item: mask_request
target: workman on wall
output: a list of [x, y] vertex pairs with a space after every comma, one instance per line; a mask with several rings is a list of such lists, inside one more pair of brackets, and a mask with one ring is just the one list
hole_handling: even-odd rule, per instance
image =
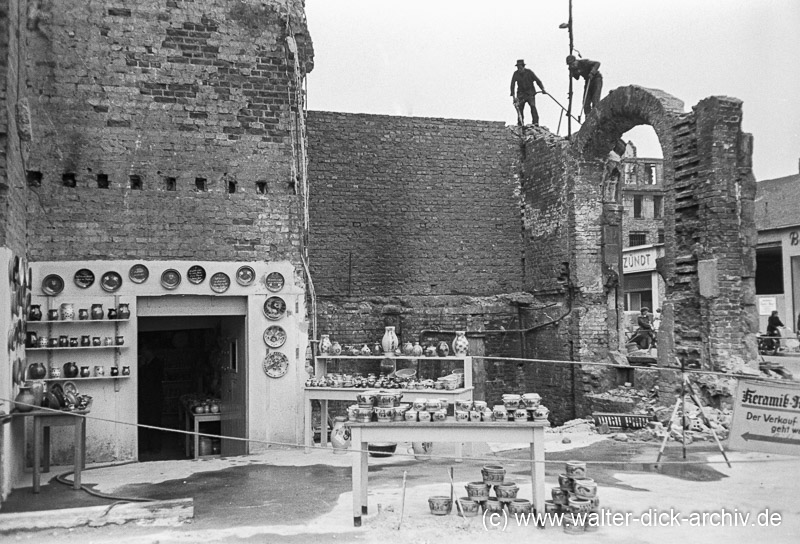
[[603, 82], [602, 75], [599, 71], [600, 62], [587, 59], [582, 59], [578, 60], [575, 56], [571, 55], [566, 57], [566, 62], [569, 67], [570, 76], [577, 80], [582, 76], [585, 82], [584, 89], [583, 108], [586, 116], [596, 107], [600, 100]]
[[[539, 117], [535, 103], [535, 97], [536, 91], [534, 86], [534, 82], [539, 85], [542, 93], [546, 93], [544, 87], [541, 81], [532, 70], [525, 68], [525, 63], [523, 59], [519, 59], [516, 64], [517, 68], [512, 77], [510, 88], [511, 94], [518, 118], [518, 126], [524, 125], [524, 107], [527, 102], [531, 110], [532, 124], [539, 125]], [[515, 83], [516, 85], [516, 98], [513, 98], [515, 93]]]

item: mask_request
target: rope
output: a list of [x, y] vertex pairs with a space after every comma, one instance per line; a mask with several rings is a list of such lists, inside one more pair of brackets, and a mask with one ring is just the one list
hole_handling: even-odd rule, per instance
[[[307, 446], [303, 444], [253, 439], [188, 431], [128, 422], [76, 413], [70, 413], [76, 417], [80, 417], [90, 420], [100, 421], [141, 428], [187, 435], [214, 438], [266, 445], [297, 449], [333, 450], [337, 448], [326, 446]], [[519, 459], [500, 455], [484, 456], [469, 456], [441, 455], [426, 453], [427, 458], [445, 461], [465, 461], [488, 462], [506, 461], [513, 463], [554, 465], [563, 463], [563, 460], [547, 460], [535, 461], [527, 459]], [[669, 465], [723, 464], [727, 461], [706, 460], [702, 461], [682, 461], [634, 462], [629, 460], [607, 461], [592, 461], [586, 460], [587, 465], [615, 466], [620, 465], [627, 467], [634, 465], [650, 466], [655, 465]], [[743, 459], [735, 463], [798, 462], [796, 457], [781, 459], [771, 457], [767, 459]], [[64, 414], [64, 411], [41, 407], [25, 403], [14, 401], [16, 404], [30, 407], [40, 411], [47, 411]], [[401, 457], [416, 457], [414, 453], [395, 452], [392, 456]], [[355, 447], [346, 450], [350, 453], [374, 453]], [[124, 498], [128, 501], [137, 500], [144, 501], [150, 499], [142, 499]], [[116, 465], [94, 467], [85, 470], [104, 468]], [[8, 399], [0, 398], [0, 401], [12, 402]], [[24, 415], [24, 413], [17, 413], [16, 415]]]

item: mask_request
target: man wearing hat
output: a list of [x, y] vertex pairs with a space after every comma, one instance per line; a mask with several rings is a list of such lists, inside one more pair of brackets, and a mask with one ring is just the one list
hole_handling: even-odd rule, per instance
[[516, 62], [517, 69], [512, 76], [510, 89], [512, 98], [514, 97], [515, 83], [517, 88], [517, 94], [514, 103], [518, 116], [518, 125], [522, 126], [524, 123], [524, 105], [529, 103], [532, 119], [532, 124], [539, 125], [539, 118], [535, 103], [535, 92], [534, 82], [538, 84], [542, 92], [546, 92], [540, 79], [536, 76], [532, 70], [525, 68], [525, 61], [521, 59]]
[[578, 60], [575, 56], [570, 55], [566, 57], [566, 62], [569, 67], [570, 76], [576, 80], [583, 76], [585, 82], [584, 91], [583, 108], [586, 116], [596, 107], [600, 100], [603, 82], [602, 75], [599, 71], [600, 63], [589, 59], [582, 59]]

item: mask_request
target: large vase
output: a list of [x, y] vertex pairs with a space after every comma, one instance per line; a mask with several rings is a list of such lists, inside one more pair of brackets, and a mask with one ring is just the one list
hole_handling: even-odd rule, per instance
[[456, 336], [452, 343], [452, 349], [453, 355], [459, 357], [463, 357], [468, 355], [469, 347], [468, 340], [465, 335], [465, 331], [457, 331]]
[[30, 387], [20, 387], [20, 391], [15, 398], [15, 407], [18, 412], [27, 412], [34, 409], [35, 399], [34, 395]]
[[338, 415], [334, 420], [334, 425], [331, 432], [331, 446], [332, 444], [334, 454], [346, 454], [349, 449], [351, 441], [349, 428], [345, 423], [347, 418]]
[[39, 362], [37, 363], [33, 363], [28, 366], [27, 379], [32, 380], [39, 380], [44, 379], [47, 375], [47, 368], [43, 363]]
[[385, 329], [385, 333], [383, 337], [381, 342], [381, 346], [383, 351], [386, 356], [392, 356], [398, 347], [399, 343], [398, 337], [396, 335], [394, 326], [386, 326]]
[[330, 351], [332, 345], [329, 334], [322, 334], [321, 339], [319, 343], [319, 351], [321, 355], [328, 355]]

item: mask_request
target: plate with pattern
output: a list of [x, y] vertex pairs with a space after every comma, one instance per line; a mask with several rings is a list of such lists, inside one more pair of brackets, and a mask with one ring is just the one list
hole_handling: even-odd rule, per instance
[[164, 288], [169, 290], [173, 290], [179, 286], [181, 282], [181, 274], [177, 270], [173, 269], [167, 269], [162, 273], [161, 278], [161, 284]]
[[285, 330], [279, 326], [275, 325], [267, 328], [264, 333], [263, 337], [267, 346], [271, 348], [277, 348], [282, 346], [286, 342], [287, 336]]
[[206, 276], [206, 271], [202, 266], [198, 265], [194, 265], [189, 268], [187, 272], [187, 280], [191, 283], [196, 285], [201, 284], [205, 280]]
[[271, 320], [279, 320], [286, 312], [286, 303], [282, 298], [275, 296], [269, 298], [264, 302], [263, 310], [266, 317]]
[[82, 289], [86, 289], [93, 285], [95, 280], [95, 275], [91, 270], [83, 268], [75, 272], [74, 277], [74, 281], [75, 285]]
[[140, 284], [145, 282], [149, 277], [149, 271], [147, 267], [143, 264], [135, 264], [130, 268], [129, 273], [129, 278], [133, 283]]
[[54, 296], [62, 292], [64, 288], [64, 282], [62, 277], [56, 274], [50, 274], [45, 277], [42, 282], [42, 289], [44, 293], [51, 296]]
[[278, 378], [282, 377], [287, 373], [289, 362], [287, 357], [283, 353], [277, 352], [272, 352], [268, 354], [263, 363], [264, 372], [271, 378]]
[[255, 272], [253, 268], [249, 266], [241, 266], [236, 273], [236, 280], [239, 285], [248, 286], [252, 284], [255, 279]]
[[223, 293], [228, 290], [231, 284], [230, 277], [226, 273], [222, 272], [217, 272], [210, 277], [209, 283], [211, 290], [217, 293]]
[[265, 280], [265, 284], [268, 290], [272, 292], [277, 292], [281, 290], [284, 286], [285, 282], [283, 275], [277, 272], [273, 272], [268, 274]]
[[121, 287], [122, 283], [122, 277], [117, 272], [112, 271], [104, 273], [100, 280], [100, 285], [103, 290], [107, 292], [115, 292]]

